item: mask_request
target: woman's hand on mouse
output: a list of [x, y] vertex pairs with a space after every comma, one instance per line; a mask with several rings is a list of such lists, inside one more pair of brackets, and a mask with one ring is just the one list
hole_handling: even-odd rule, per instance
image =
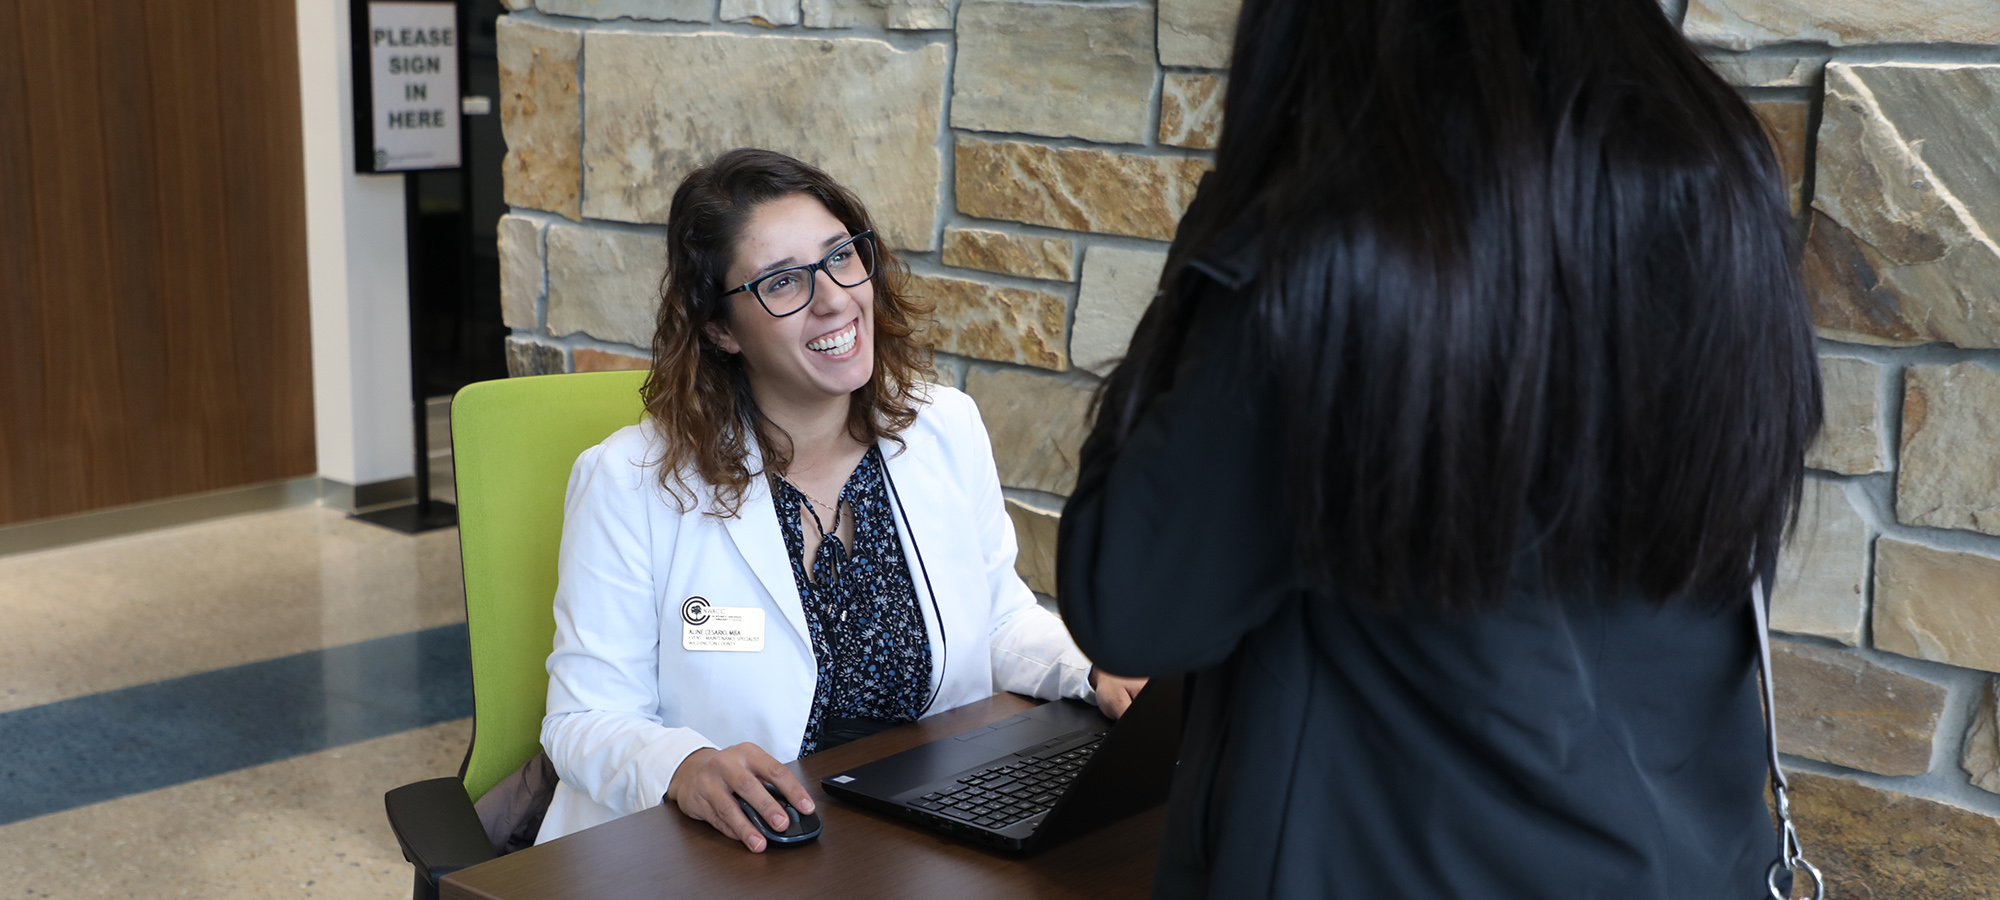
[[1089, 681], [1096, 694], [1097, 705], [1105, 715], [1115, 720], [1122, 716], [1147, 682], [1145, 677], [1131, 678], [1111, 674], [1093, 666], [1089, 674]]
[[705, 748], [692, 753], [680, 764], [671, 780], [665, 799], [676, 804], [685, 815], [707, 822], [732, 839], [740, 840], [751, 852], [762, 852], [768, 843], [762, 834], [743, 813], [734, 798], [741, 796], [778, 831], [791, 823], [783, 807], [764, 787], [765, 782], [775, 786], [803, 815], [814, 812], [813, 801], [790, 771], [754, 743], [745, 742], [720, 750]]

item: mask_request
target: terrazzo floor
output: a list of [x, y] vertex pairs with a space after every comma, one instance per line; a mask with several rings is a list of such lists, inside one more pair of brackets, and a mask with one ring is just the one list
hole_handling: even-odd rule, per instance
[[383, 818], [382, 793], [400, 784], [454, 773], [470, 736], [469, 687], [453, 647], [463, 641], [461, 581], [455, 529], [411, 537], [314, 507], [232, 518], [0, 559], [0, 819], [0, 899], [135, 897], [408, 897], [410, 873]]

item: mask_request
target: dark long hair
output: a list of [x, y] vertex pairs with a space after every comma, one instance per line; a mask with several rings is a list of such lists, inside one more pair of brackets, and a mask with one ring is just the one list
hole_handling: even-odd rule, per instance
[[[674, 193], [667, 216], [668, 258], [662, 281], [650, 372], [641, 389], [645, 410], [665, 443], [657, 478], [686, 512], [701, 500], [695, 481], [712, 490], [713, 515], [735, 516], [754, 475], [747, 465], [748, 439], [756, 437], [765, 469], [782, 474], [790, 467], [791, 439], [757, 408], [741, 355], [727, 353], [706, 335], [706, 324], [727, 320], [731, 305], [723, 296], [725, 276], [750, 213], [763, 204], [793, 195], [813, 196], [854, 235], [875, 228], [863, 202], [821, 170], [778, 152], [743, 147], [726, 153], [686, 176]], [[849, 434], [864, 444], [896, 436], [916, 419], [916, 390], [931, 374], [931, 352], [912, 336], [932, 311], [928, 305], [901, 292], [907, 264], [878, 241], [876, 274], [873, 280], [873, 370], [869, 381], [853, 393], [847, 422]]]
[[1312, 583], [1381, 606], [1483, 607], [1503, 599], [1527, 550], [1554, 591], [1635, 590], [1659, 599], [1747, 597], [1752, 561], [1769, 566], [1801, 494], [1804, 450], [1822, 419], [1814, 340], [1798, 278], [1795, 232], [1774, 153], [1749, 107], [1701, 62], [1652, 0], [1245, 0], [1237, 33], [1215, 170], [1178, 232], [1158, 300], [1104, 393], [1096, 439], [1118, 445], [1152, 397], [1167, 387], [1192, 314], [1189, 264], [1230, 234], [1255, 233], [1257, 277], [1248, 291], [1283, 412], [1290, 513], [1301, 567]]

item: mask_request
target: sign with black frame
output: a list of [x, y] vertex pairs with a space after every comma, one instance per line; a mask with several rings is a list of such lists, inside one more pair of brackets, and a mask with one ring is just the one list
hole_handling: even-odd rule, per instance
[[431, 0], [355, 0], [351, 7], [356, 170], [366, 174], [454, 168], [461, 166], [460, 28], [458, 4]]

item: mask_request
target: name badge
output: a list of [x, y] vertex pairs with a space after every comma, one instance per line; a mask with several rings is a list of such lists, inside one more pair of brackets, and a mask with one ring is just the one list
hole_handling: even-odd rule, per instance
[[705, 651], [754, 652], [763, 650], [766, 611], [757, 607], [726, 607], [713, 605], [705, 598], [694, 595], [681, 604], [683, 627], [682, 647], [686, 651]]

